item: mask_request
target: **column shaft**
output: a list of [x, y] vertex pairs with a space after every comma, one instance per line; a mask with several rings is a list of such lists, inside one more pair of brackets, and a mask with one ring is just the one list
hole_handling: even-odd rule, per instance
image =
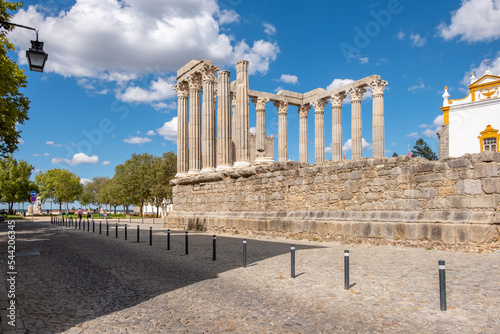
[[362, 87], [353, 87], [348, 92], [351, 98], [352, 110], [351, 132], [351, 136], [352, 160], [360, 160], [362, 157], [362, 125], [361, 102], [363, 94], [366, 90]]
[[188, 78], [190, 98], [189, 99], [189, 170], [189, 174], [198, 174], [201, 168], [201, 111], [200, 100], [201, 78], [200, 74], [191, 74]]
[[216, 117], [214, 99], [214, 89], [215, 73], [219, 68], [212, 65], [205, 65], [201, 70], [203, 82], [203, 98], [202, 113], [203, 121], [202, 125], [203, 127], [202, 136], [203, 148], [202, 146], [203, 167], [202, 172], [210, 172], [215, 171], [216, 163]]
[[266, 141], [265, 118], [265, 111], [266, 105], [269, 99], [265, 98], [255, 98], [251, 100], [255, 104], [256, 110], [256, 162], [270, 162], [269, 157], [266, 157], [265, 151]]
[[280, 101], [274, 103], [278, 110], [278, 118], [279, 116], [278, 125], [278, 161], [287, 161], [288, 157], [288, 149], [287, 144], [288, 146], [287, 131], [287, 120], [288, 102], [284, 101]]
[[236, 112], [237, 116], [236, 125], [236, 158], [235, 167], [246, 167], [251, 166], [249, 152], [249, 116], [248, 75], [248, 68], [249, 62], [246, 60], [239, 60], [236, 65], [237, 74], [236, 91]]
[[379, 80], [374, 80], [369, 84], [372, 91], [373, 101], [372, 137], [373, 145], [373, 158], [380, 158], [384, 157], [385, 153], [385, 143], [384, 116], [384, 107], [383, 96], [385, 88], [387, 81]]
[[302, 162], [308, 163], [309, 159], [308, 154], [308, 114], [311, 107], [310, 105], [302, 105], [298, 107], [299, 121], [299, 161]]
[[178, 98], [178, 123], [177, 146], [177, 172], [176, 177], [180, 177], [185, 176], [188, 171], [189, 166], [188, 153], [189, 155], [188, 146], [188, 99], [189, 95], [188, 86], [187, 82], [180, 82], [175, 85], [174, 88], [177, 92]]
[[332, 110], [332, 161], [341, 161], [343, 158], [343, 154], [342, 149], [343, 145], [342, 130], [342, 103], [344, 98], [346, 97], [344, 93], [339, 93], [331, 96]]
[[231, 156], [231, 112], [230, 89], [230, 71], [220, 71], [218, 74], [218, 110], [217, 114], [218, 118], [218, 124], [217, 131], [218, 135], [217, 146], [217, 169], [224, 169], [228, 168], [232, 165]]
[[324, 162], [325, 158], [325, 151], [324, 128], [324, 108], [327, 103], [327, 100], [319, 100], [311, 103], [315, 110], [315, 164]]

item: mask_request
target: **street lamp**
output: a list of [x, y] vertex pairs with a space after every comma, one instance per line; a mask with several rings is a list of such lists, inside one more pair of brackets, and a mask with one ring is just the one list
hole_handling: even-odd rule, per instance
[[0, 26], [6, 29], [8, 29], [10, 25], [32, 30], [36, 32], [36, 41], [31, 40], [31, 48], [26, 51], [26, 56], [28, 60], [29, 67], [31, 71], [42, 72], [44, 68], [48, 55], [43, 51], [43, 47], [44, 43], [38, 40], [38, 31], [34, 28], [18, 24], [7, 22], [0, 21]]

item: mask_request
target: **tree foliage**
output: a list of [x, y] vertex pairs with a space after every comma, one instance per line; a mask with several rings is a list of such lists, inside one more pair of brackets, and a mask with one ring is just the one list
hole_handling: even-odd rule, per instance
[[18, 161], [11, 157], [0, 159], [0, 202], [8, 203], [9, 213], [12, 213], [14, 203], [28, 201], [30, 198], [30, 192], [38, 190], [34, 182], [30, 181], [31, 174], [34, 169], [34, 167], [23, 160]]
[[416, 142], [411, 152], [414, 158], [418, 156], [423, 157], [429, 160], [437, 160], [438, 158], [437, 156], [422, 138], [421, 138], [416, 141]]
[[38, 185], [42, 199], [51, 199], [60, 204], [58, 209], [62, 210], [62, 203], [66, 203], [66, 208], [69, 209], [68, 204], [79, 199], [82, 193], [83, 187], [80, 183], [80, 177], [69, 171], [64, 169], [56, 169], [49, 170], [44, 173], [39, 173], [35, 179]]
[[[14, 26], [4, 26], [0, 31], [0, 115], [1, 119], [0, 126], [0, 156], [5, 157], [17, 150], [20, 136], [20, 132], [17, 128], [17, 125], [22, 124], [28, 119], [29, 101], [20, 91], [20, 88], [26, 87], [27, 81], [24, 71], [19, 68], [16, 62], [8, 57], [7, 53], [15, 49], [14, 45], [7, 40], [6, 33], [14, 28]], [[11, 3], [6, 1], [0, 0], [0, 21], [9, 21], [11, 16], [8, 11], [13, 11], [18, 9], [22, 6], [22, 2], [15, 2]]]
[[159, 212], [159, 208], [162, 207], [165, 213], [168, 200], [172, 200], [172, 188], [170, 185], [170, 181], [175, 177], [177, 169], [176, 168], [177, 164], [176, 155], [172, 152], [167, 152], [161, 157], [157, 157], [154, 162], [155, 181], [152, 186], [149, 202], [155, 205], [157, 209], [157, 217]]

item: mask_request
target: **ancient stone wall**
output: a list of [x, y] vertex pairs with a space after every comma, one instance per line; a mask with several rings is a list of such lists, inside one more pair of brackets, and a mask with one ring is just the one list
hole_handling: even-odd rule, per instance
[[269, 165], [237, 169], [221, 172], [209, 173], [173, 180], [174, 210], [166, 220], [166, 226], [203, 229], [207, 230], [223, 227], [238, 230], [269, 231], [283, 233], [298, 233], [415, 240], [434, 240], [449, 243], [490, 242], [499, 238], [500, 211], [500, 179], [499, 175], [500, 153], [484, 152], [453, 159], [430, 161], [420, 158], [397, 157], [338, 162], [327, 161], [318, 165], [296, 162], [280, 162]]

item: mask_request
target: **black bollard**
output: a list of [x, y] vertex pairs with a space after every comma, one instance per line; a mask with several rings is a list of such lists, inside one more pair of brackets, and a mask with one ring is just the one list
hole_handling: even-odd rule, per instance
[[291, 247], [291, 278], [295, 278], [295, 245], [292, 244]]
[[185, 255], [188, 255], [188, 231], [186, 231], [185, 234]]
[[247, 265], [247, 239], [243, 239], [243, 267], [246, 267]]
[[216, 261], [216, 235], [213, 235], [213, 261]]
[[152, 246], [152, 227], [150, 227], [149, 240], [149, 245]]
[[106, 235], [109, 236], [109, 224], [106, 219]]
[[446, 299], [446, 289], [445, 268], [445, 261], [443, 260], [438, 261], [439, 267], [439, 279], [440, 299], [440, 309], [441, 311], [445, 311], [447, 310]]
[[127, 240], [127, 224], [125, 224], [125, 228], [124, 235], [125, 233], [124, 239]]
[[167, 250], [170, 250], [170, 229], [167, 229]]
[[349, 250], [345, 250], [344, 253], [344, 284], [345, 290], [349, 290], [350, 286], [349, 279]]
[[95, 233], [95, 223], [93, 220], [92, 224], [93, 228], [93, 233]]
[[99, 225], [99, 234], [102, 234], [102, 225], [100, 220]]
[[90, 232], [90, 222], [87, 218], [87, 231]]
[[115, 232], [115, 238], [118, 238], [118, 223], [116, 223]]
[[137, 243], [141, 242], [140, 241], [140, 239], [139, 232], [140, 234], [139, 226], [138, 224], [137, 227]]

